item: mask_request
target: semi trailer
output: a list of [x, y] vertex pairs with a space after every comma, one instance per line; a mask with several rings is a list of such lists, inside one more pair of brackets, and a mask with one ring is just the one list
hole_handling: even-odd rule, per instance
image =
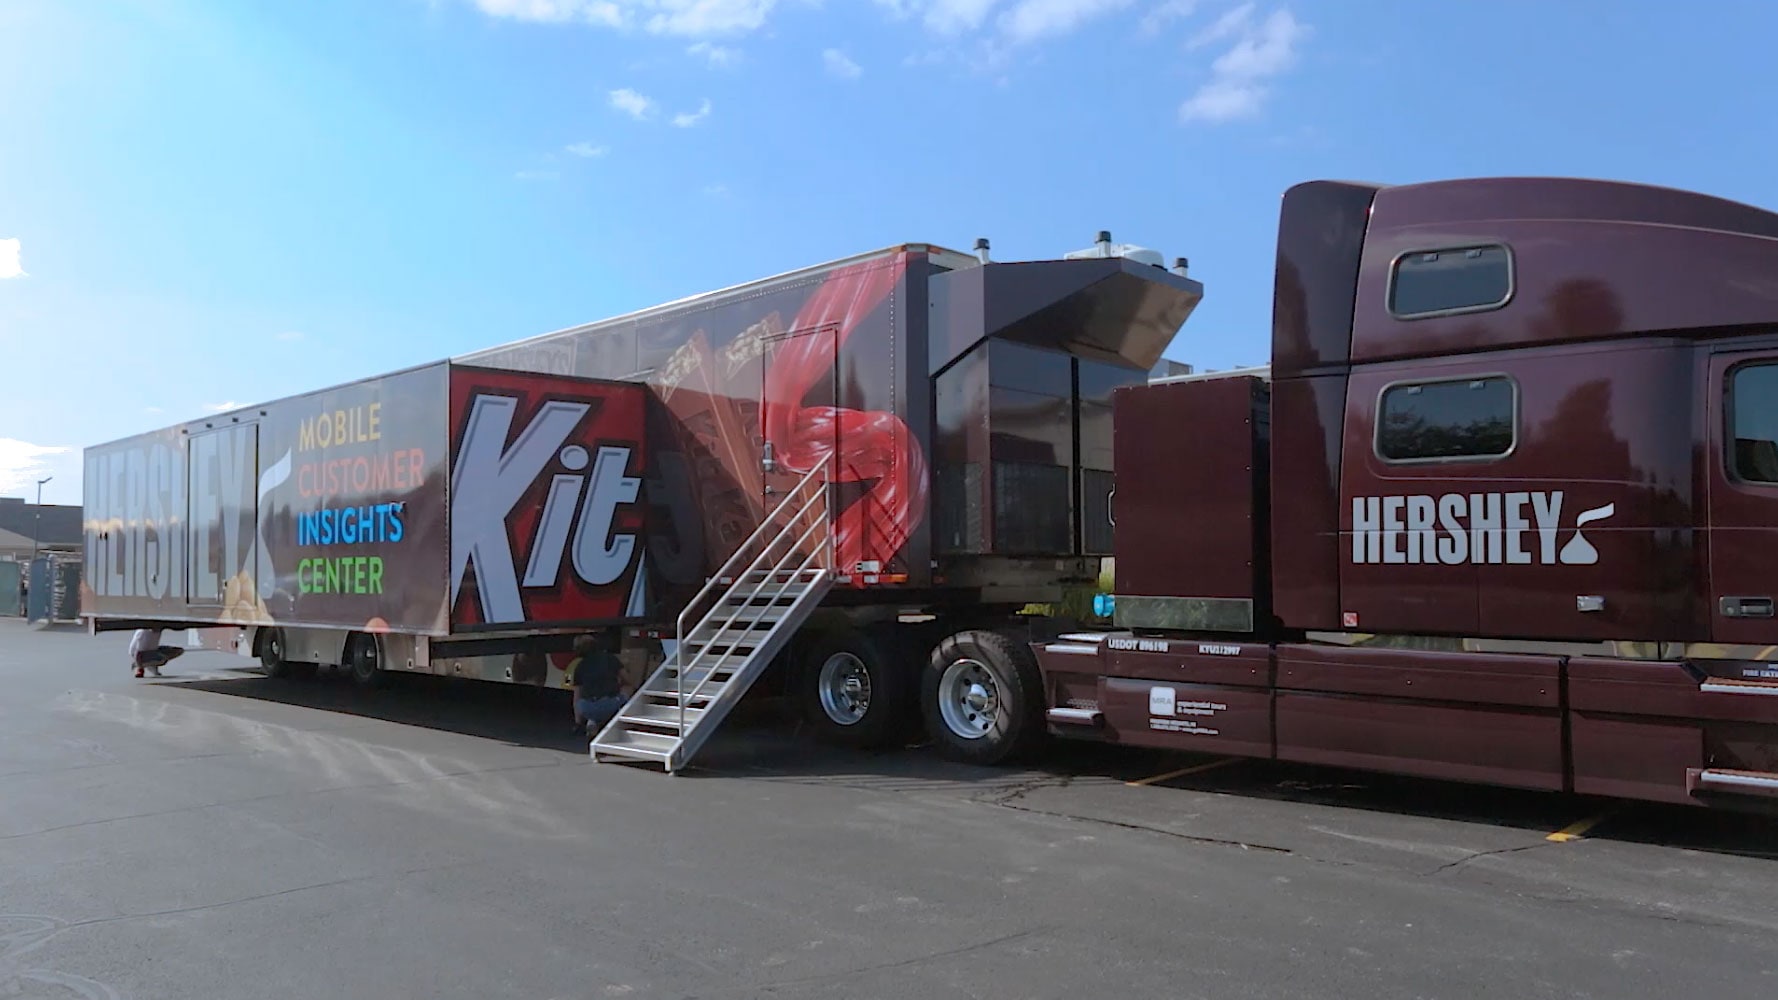
[[[1145, 380], [1202, 296], [1202, 285], [1149, 250], [1115, 244], [1105, 235], [1088, 250], [1060, 259], [1006, 263], [923, 244], [900, 245], [428, 365], [192, 421], [86, 450], [87, 568], [82, 608], [94, 631], [146, 626], [193, 629], [207, 643], [257, 658], [276, 677], [340, 665], [368, 685], [396, 670], [557, 686], [577, 634], [620, 629], [631, 685], [645, 691], [596, 745], [680, 767], [761, 674], [802, 701], [821, 734], [854, 745], [892, 740], [914, 704], [910, 658], [923, 658], [944, 623], [1005, 625], [1019, 608], [1091, 586], [1110, 547], [1111, 391]], [[737, 614], [737, 581], [762, 584]]]
[[[579, 631], [621, 625], [636, 672], [634, 697], [592, 741], [592, 756], [681, 769], [762, 676], [799, 700], [817, 735], [858, 746], [893, 743], [915, 719], [946, 755], [989, 765], [1055, 737], [1286, 760], [1538, 789], [1688, 803], [1746, 806], [1778, 795], [1778, 637], [1771, 558], [1778, 529], [1778, 215], [1703, 194], [1608, 181], [1487, 177], [1396, 186], [1314, 181], [1287, 190], [1279, 213], [1271, 359], [1258, 369], [1149, 379], [1204, 292], [1179, 263], [1109, 241], [1061, 259], [1004, 263], [921, 244], [904, 245], [302, 398], [212, 418], [87, 451], [88, 569], [84, 607], [93, 628], [208, 627], [276, 674], [341, 663], [366, 684], [393, 669], [550, 684]], [[1028, 613], [1097, 582], [1114, 566], [1097, 622]]]

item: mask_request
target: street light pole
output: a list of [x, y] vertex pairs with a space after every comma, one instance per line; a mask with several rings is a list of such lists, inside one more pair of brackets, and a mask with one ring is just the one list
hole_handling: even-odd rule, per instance
[[40, 545], [42, 493], [43, 485], [52, 480], [54, 476], [49, 476], [37, 481], [37, 492], [36, 505], [34, 513], [33, 542], [33, 564], [38, 557]]

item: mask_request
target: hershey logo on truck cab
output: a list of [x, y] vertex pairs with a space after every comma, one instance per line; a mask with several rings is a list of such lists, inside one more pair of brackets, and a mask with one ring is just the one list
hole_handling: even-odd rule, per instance
[[[620, 581], [637, 554], [637, 533], [614, 530], [620, 506], [637, 502], [641, 479], [627, 474], [632, 448], [602, 444], [595, 453], [569, 440], [595, 403], [555, 399], [543, 402], [517, 437], [509, 433], [520, 404], [516, 397], [480, 391], [471, 397], [453, 462], [451, 499], [452, 606], [456, 604], [467, 570], [473, 571], [483, 623], [532, 621], [521, 589], [558, 587], [566, 553], [576, 578], [594, 588]], [[553, 462], [557, 464], [529, 537], [517, 539], [524, 562], [522, 576], [508, 524], [517, 506]]]
[[1355, 496], [1352, 500], [1352, 562], [1356, 564], [1432, 564], [1457, 565], [1466, 563], [1594, 565], [1599, 560], [1598, 552], [1581, 530], [1582, 526], [1615, 515], [1615, 503], [1582, 511], [1574, 518], [1573, 535], [1558, 549], [1564, 495], [1563, 491], [1452, 493], [1437, 495]]

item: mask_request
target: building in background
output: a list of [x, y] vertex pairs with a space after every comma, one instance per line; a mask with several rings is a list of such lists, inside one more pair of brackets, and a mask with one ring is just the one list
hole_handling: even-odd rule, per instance
[[24, 538], [24, 552], [18, 559], [30, 560], [33, 540], [41, 553], [80, 554], [83, 549], [83, 508], [77, 505], [37, 505], [20, 498], [0, 497], [0, 560], [12, 553], [17, 540], [7, 536], [14, 535]]
[[29, 567], [33, 556], [60, 564], [69, 564], [65, 570], [46, 566], [43, 577], [57, 593], [41, 595], [45, 602], [34, 618], [67, 617], [68, 595], [60, 592], [77, 585], [79, 568], [84, 547], [83, 510], [80, 506], [58, 505], [36, 505], [19, 498], [0, 497], [0, 617], [15, 617], [27, 613], [24, 585], [31, 579]]

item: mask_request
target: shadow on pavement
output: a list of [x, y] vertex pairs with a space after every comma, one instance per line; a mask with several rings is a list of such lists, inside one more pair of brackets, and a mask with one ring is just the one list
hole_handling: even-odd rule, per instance
[[[1613, 840], [1756, 858], [1778, 859], [1778, 821], [1763, 816], [1474, 785], [1261, 760], [1228, 761], [1223, 758], [1054, 739], [1024, 764], [985, 768], [946, 760], [912, 734], [907, 746], [874, 752], [826, 746], [807, 736], [793, 709], [782, 700], [761, 698], [742, 705], [701, 752], [694, 765], [675, 779], [732, 778], [841, 786], [900, 793], [944, 790], [944, 786], [988, 793], [1040, 783], [1096, 782], [1102, 784], [1147, 781], [1146, 790], [1278, 801], [1310, 807], [1413, 816], [1550, 834], [1596, 818], [1583, 835], [1591, 840]], [[312, 680], [271, 680], [249, 667], [230, 679], [175, 680], [183, 687], [457, 733], [516, 746], [585, 754], [586, 741], [570, 734], [572, 716], [566, 691], [469, 680], [391, 673], [378, 688], [361, 689], [337, 672], [325, 671]], [[1208, 770], [1176, 775], [1172, 772], [1207, 766]]]

